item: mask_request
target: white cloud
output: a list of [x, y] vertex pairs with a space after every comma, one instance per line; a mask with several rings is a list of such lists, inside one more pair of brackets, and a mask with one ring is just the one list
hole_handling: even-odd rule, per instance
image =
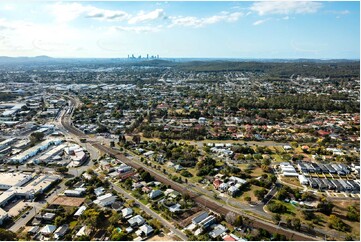
[[15, 10], [15, 6], [10, 4], [5, 4], [7, 5], [4, 5], [2, 9], [4, 9], [6, 11], [11, 11]]
[[222, 12], [218, 15], [211, 16], [209, 17], [199, 18], [192, 16], [185, 16], [187, 17], [179, 16], [172, 16], [168, 18], [171, 20], [171, 25], [170, 23], [169, 27], [180, 26], [196, 27], [196, 28], [205, 26], [206, 25], [214, 24], [223, 21], [229, 22], [233, 22], [237, 21], [240, 17], [244, 15], [242, 12], [235, 12], [231, 13], [227, 12]]
[[56, 3], [49, 6], [50, 13], [55, 17], [56, 22], [60, 23], [69, 22], [81, 16], [88, 17], [86, 18], [91, 18], [104, 21], [124, 21], [130, 18], [132, 16], [124, 11], [116, 10], [111, 10], [103, 9], [88, 5], [86, 6], [79, 3]]
[[162, 26], [160, 25], [158, 26], [121, 26], [111, 27], [114, 29], [120, 31], [132, 32], [139, 33], [148, 33], [159, 32], [162, 28]]
[[66, 4], [60, 3], [56, 3], [49, 6], [50, 13], [54, 16], [56, 21], [59, 22], [68, 22], [74, 20], [87, 11], [87, 8], [82, 5], [78, 3], [64, 3]]
[[156, 9], [156, 10], [146, 13], [143, 11], [142, 11], [135, 16], [129, 19], [128, 23], [133, 24], [141, 23], [142, 22], [151, 21], [163, 18], [165, 18], [164, 10], [162, 9]]
[[271, 19], [262, 19], [264, 20], [259, 20], [254, 22], [253, 25], [256, 26], [264, 23], [270, 20]]
[[338, 15], [346, 15], [352, 13], [348, 10], [343, 10], [339, 11], [326, 11], [326, 13], [328, 13]]
[[318, 2], [302, 1], [283, 1], [281, 2], [257, 2], [252, 5], [250, 9], [255, 12], [256, 12], [260, 15], [275, 14], [286, 14], [284, 15], [293, 14], [299, 14], [314, 13], [318, 11], [318, 9], [322, 7], [322, 3]]
[[100, 9], [95, 8], [91, 10], [90, 10], [86, 15], [87, 18], [91, 18], [106, 21], [124, 21], [128, 19], [129, 19], [130, 15], [127, 13], [123, 11], [115, 11]]

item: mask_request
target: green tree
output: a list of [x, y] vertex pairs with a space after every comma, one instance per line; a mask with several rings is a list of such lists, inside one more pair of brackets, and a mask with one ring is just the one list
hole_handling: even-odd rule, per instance
[[360, 213], [357, 211], [356, 207], [352, 206], [349, 206], [348, 209], [347, 215], [347, 219], [351, 221], [359, 221], [360, 217]]
[[115, 211], [112, 211], [112, 214], [110, 218], [109, 216], [109, 222], [114, 225], [116, 225], [120, 220], [121, 219], [120, 214]]
[[281, 220], [281, 215], [279, 214], [275, 214], [272, 218], [272, 219], [277, 225]]
[[30, 136], [30, 141], [32, 145], [33, 145], [41, 141], [44, 137], [44, 133], [40, 132], [33, 132]]
[[0, 241], [16, 241], [17, 239], [17, 234], [9, 230], [4, 229], [0, 228]]
[[114, 231], [113, 229], [113, 232], [111, 236], [111, 240], [114, 241], [128, 241], [132, 240], [131, 236], [130, 236], [127, 234], [123, 232], [119, 232], [115, 229]]
[[243, 217], [240, 215], [238, 215], [235, 220], [234, 225], [235, 226], [239, 226], [243, 225]]
[[66, 167], [60, 167], [56, 168], [56, 171], [62, 174], [64, 174], [68, 172], [70, 170]]
[[294, 218], [292, 224], [294, 229], [298, 231], [301, 229], [301, 220], [298, 218]]
[[73, 240], [78, 241], [90, 241], [90, 237], [87, 235], [82, 235], [77, 237]]
[[334, 206], [335, 205], [330, 202], [325, 199], [327, 198], [322, 198], [320, 202], [317, 207], [319, 210], [320, 208], [320, 212], [325, 213], [323, 214], [329, 215], [331, 214]]
[[328, 222], [329, 227], [343, 232], [350, 232], [352, 228], [347, 224], [344, 222], [339, 218], [332, 214], [329, 218], [329, 224]]
[[265, 196], [267, 193], [267, 191], [263, 188], [259, 190], [255, 190], [254, 193], [255, 197], [256, 196], [258, 200], [262, 200]]

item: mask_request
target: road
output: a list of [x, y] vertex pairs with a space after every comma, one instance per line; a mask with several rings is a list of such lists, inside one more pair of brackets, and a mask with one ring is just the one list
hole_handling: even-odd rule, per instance
[[[71, 125], [71, 115], [62, 115], [61, 123], [66, 130], [75, 135], [79, 138], [86, 138], [91, 145], [99, 150], [112, 156], [118, 159], [124, 163], [131, 166], [136, 169], [142, 168], [150, 173], [155, 179], [164, 184], [169, 185], [175, 190], [183, 194], [188, 194], [193, 200], [199, 204], [204, 206], [212, 210], [217, 213], [225, 215], [230, 212], [236, 212], [247, 218], [252, 222], [252, 226], [256, 228], [262, 228], [267, 230], [271, 232], [276, 231], [280, 234], [284, 235], [289, 239], [302, 241], [307, 240], [315, 240], [316, 238], [311, 236], [284, 228], [282, 228], [272, 223], [267, 222], [259, 219], [253, 216], [246, 214], [240, 210], [235, 211], [235, 208], [217, 201], [201, 194], [196, 193], [191, 190], [189, 190], [187, 186], [177, 183], [171, 180], [160, 172], [134, 160], [131, 160], [126, 157], [120, 152], [111, 148], [101, 144], [95, 140], [89, 139], [89, 137]], [[76, 99], [69, 97], [72, 103], [72, 106], [77, 106]]]
[[141, 209], [147, 213], [149, 215], [158, 220], [164, 225], [168, 228], [176, 235], [184, 241], [188, 241], [188, 237], [182, 232], [176, 228], [169, 222], [156, 213], [136, 199], [136, 198], [115, 184], [111, 182], [109, 182], [113, 185], [113, 189], [119, 193], [120, 193], [126, 198], [132, 200], [137, 201]]

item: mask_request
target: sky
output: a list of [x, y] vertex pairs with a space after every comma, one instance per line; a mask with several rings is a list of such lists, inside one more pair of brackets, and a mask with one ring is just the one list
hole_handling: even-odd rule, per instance
[[360, 59], [360, 2], [314, 2], [310, 1], [254, 2], [209, 2], [141, 1], [133, 2], [41, 1], [8, 1], [0, 1], [0, 56], [34, 56], [45, 55], [53, 57], [100, 58], [124, 58], [132, 54], [136, 56], [158, 55], [162, 58], [304, 58], [327, 59]]

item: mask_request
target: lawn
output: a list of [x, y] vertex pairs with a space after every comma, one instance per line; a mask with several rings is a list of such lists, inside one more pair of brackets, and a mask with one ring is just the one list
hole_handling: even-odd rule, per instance
[[298, 179], [299, 178], [291, 177], [282, 177], [282, 181], [286, 183], [291, 184], [298, 187], [303, 188], [300, 183]]
[[264, 174], [266, 173], [260, 168], [258, 167], [253, 170], [252, 171], [251, 176], [255, 178], [258, 177], [259, 177]]
[[283, 158], [278, 154], [274, 154], [270, 156], [277, 162], [284, 162]]
[[79, 221], [73, 221], [69, 223], [69, 229], [71, 230], [75, 228], [78, 222]]
[[242, 194], [238, 197], [236, 199], [241, 201], [243, 202], [247, 202], [243, 199], [248, 196], [251, 197], [251, 201], [254, 202], [259, 200], [255, 197], [254, 192], [255, 190], [259, 190], [263, 188], [258, 186], [252, 185], [251, 185], [249, 190], [244, 192], [242, 192]]

